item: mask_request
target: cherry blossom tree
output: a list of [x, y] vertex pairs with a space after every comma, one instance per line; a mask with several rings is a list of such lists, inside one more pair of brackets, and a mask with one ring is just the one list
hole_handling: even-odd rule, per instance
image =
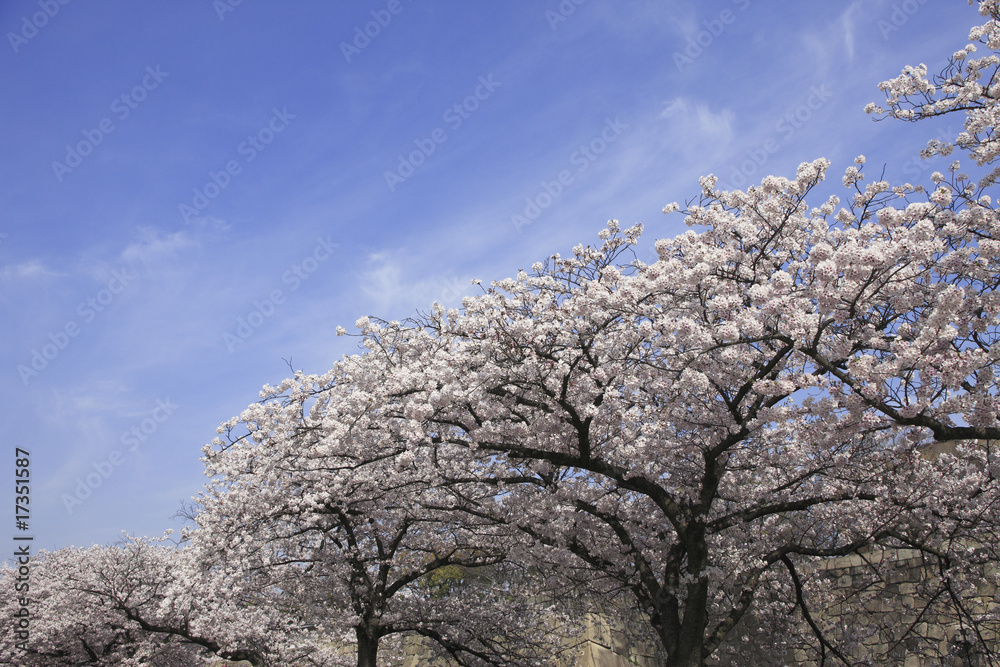
[[[4, 664], [31, 665], [160, 665], [174, 667], [204, 664], [208, 657], [250, 661], [254, 665], [282, 664], [310, 653], [293, 645], [298, 632], [291, 617], [284, 617], [263, 598], [251, 598], [238, 592], [190, 548], [178, 549], [161, 539], [128, 538], [110, 547], [69, 548], [43, 553], [32, 565], [29, 609], [32, 614], [27, 652], [5, 634], [0, 656]], [[12, 613], [14, 600], [4, 598], [3, 607]], [[12, 594], [13, 586], [4, 586], [4, 592]], [[4, 570], [5, 581], [12, 571]]]
[[510, 552], [518, 548], [516, 532], [492, 517], [493, 490], [466, 473], [449, 479], [441, 473], [456, 461], [440, 449], [421, 447], [429, 440], [425, 428], [414, 416], [397, 415], [385, 382], [390, 367], [402, 365], [401, 344], [382, 338], [381, 354], [346, 358], [324, 376], [297, 375], [276, 387], [265, 387], [260, 401], [219, 428], [226, 435], [205, 448], [206, 473], [214, 478], [200, 499], [193, 540], [236, 576], [258, 577], [296, 603], [296, 613], [347, 649], [344, 659], [365, 667], [375, 666], [384, 639], [416, 634], [427, 639], [442, 652], [465, 664], [531, 664], [558, 651], [557, 634], [538, 629], [553, 615], [551, 607], [535, 601], [534, 581], [525, 572], [499, 580], [460, 576], [444, 587], [444, 573], [475, 572], [485, 568], [517, 570]]
[[[996, 342], [1000, 311], [1000, 223], [987, 191], [994, 183], [992, 171], [976, 184], [954, 166], [950, 180], [935, 173], [933, 192], [911, 184], [863, 183], [863, 156], [845, 172], [846, 206], [834, 195], [812, 209], [806, 202], [829, 171], [826, 159], [802, 164], [794, 180], [772, 176], [745, 191], [718, 191], [715, 177], [702, 178], [702, 197], [684, 211], [689, 225], [703, 229], [656, 242], [659, 260], [651, 265], [627, 258], [642, 230], [610, 224], [599, 248], [577, 247], [570, 258], [555, 257], [464, 301], [462, 312], [439, 309], [412, 327], [364, 320], [360, 325], [371, 355], [402, 352], [410, 364], [387, 367], [384, 382], [400, 402], [396, 412], [422, 424], [434, 447], [465, 450], [499, 489], [500, 511], [538, 543], [562, 549], [568, 566], [581, 562], [628, 589], [658, 638], [667, 665], [701, 665], [719, 650], [738, 651], [738, 626], [788, 630], [773, 648], [811, 647], [818, 655], [856, 665], [863, 634], [831, 627], [819, 613], [837, 598], [815, 574], [824, 561], [852, 554], [883, 555], [910, 548], [927, 560], [928, 603], [915, 617], [941, 604], [969, 630], [966, 648], [995, 661], [996, 612], [968, 603], [998, 557], [997, 441], [1000, 437]], [[971, 60], [974, 43], [955, 54], [936, 84], [926, 79], [926, 68], [911, 68], [885, 85], [892, 116], [907, 119], [957, 111], [967, 113], [967, 131], [955, 141], [983, 166], [992, 162], [997, 54]], [[980, 5], [990, 22], [973, 30], [969, 40], [997, 50], [997, 2]], [[914, 624], [891, 637], [933, 651]], [[927, 449], [944, 442], [955, 443], [951, 452], [930, 458]], [[783, 622], [793, 611], [805, 633]], [[907, 106], [916, 94], [924, 96], [917, 112]], [[930, 143], [928, 151], [948, 152], [952, 146]]]
[[[704, 207], [691, 207], [688, 219], [711, 229], [658, 243], [661, 260], [653, 265], [615, 262], [639, 238], [636, 227], [620, 235], [612, 223], [604, 244], [498, 283], [479, 299], [466, 299], [462, 313], [436, 313], [406, 343], [423, 351], [422, 365], [401, 369], [387, 382], [404, 402], [401, 411], [427, 423], [434, 444], [463, 447], [480, 459], [495, 484], [519, 487], [503, 498], [508, 519], [541, 543], [555, 546], [628, 588], [656, 632], [669, 665], [700, 665], [723, 645], [753, 606], [756, 625], [770, 629], [795, 610], [812, 632], [817, 651], [847, 660], [850, 637], [831, 637], [814, 618], [825, 602], [804, 586], [817, 561], [879, 549], [913, 548], [936, 559], [949, 596], [957, 596], [958, 579], [974, 582], [976, 561], [996, 559], [998, 489], [993, 440], [998, 432], [992, 350], [997, 324], [997, 258], [923, 216], [944, 210], [931, 201], [895, 225], [888, 203], [875, 215], [856, 214], [834, 227], [824, 209], [806, 209], [803, 200], [827, 170], [823, 161], [803, 166], [796, 180], [771, 179], [747, 193], [716, 193], [707, 178]], [[964, 444], [952, 455], [931, 462], [921, 454], [928, 441], [958, 439], [988, 445]], [[401, 337], [398, 327], [368, 323], [365, 330], [377, 352], [382, 341]], [[972, 627], [985, 620], [965, 613]]]

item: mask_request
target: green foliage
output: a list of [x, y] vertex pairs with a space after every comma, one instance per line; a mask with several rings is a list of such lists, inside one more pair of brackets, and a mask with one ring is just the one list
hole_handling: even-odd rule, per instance
[[444, 567], [436, 569], [429, 573], [418, 582], [418, 587], [432, 600], [440, 600], [454, 594], [469, 584], [469, 569], [458, 565], [449, 565]]

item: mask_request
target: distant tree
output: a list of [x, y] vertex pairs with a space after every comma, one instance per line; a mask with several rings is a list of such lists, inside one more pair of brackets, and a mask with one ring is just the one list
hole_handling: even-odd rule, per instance
[[[296, 633], [293, 625], [259, 600], [250, 600], [221, 582], [217, 571], [206, 567], [192, 549], [178, 549], [160, 539], [127, 538], [117, 545], [44, 551], [32, 565], [30, 580], [30, 635], [25, 652], [7, 632], [0, 647], [0, 662], [25, 667], [67, 665], [161, 665], [165, 667], [201, 666], [209, 655], [232, 660], [248, 659], [254, 665], [284, 664], [281, 658], [296, 655], [294, 651], [282, 655], [277, 646]], [[15, 603], [10, 569], [5, 568], [2, 605], [6, 617], [11, 618]]]

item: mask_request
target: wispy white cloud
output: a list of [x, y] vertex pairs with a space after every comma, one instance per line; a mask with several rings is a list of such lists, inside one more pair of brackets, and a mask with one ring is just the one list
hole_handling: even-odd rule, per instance
[[836, 76], [845, 69], [845, 65], [854, 64], [859, 30], [864, 33], [864, 19], [872, 10], [872, 4], [867, 4], [859, 0], [853, 0], [846, 8], [834, 17], [821, 24], [813, 24], [802, 29], [797, 35], [798, 46], [796, 59], [790, 62], [789, 76], [796, 72], [811, 76], [819, 75], [824, 78]]
[[860, 0], [854, 0], [841, 15], [839, 20], [840, 26], [840, 30], [843, 36], [844, 49], [848, 57], [849, 61], [853, 62], [855, 55], [855, 42], [856, 22], [863, 8]]
[[131, 263], [139, 263], [147, 265], [163, 257], [174, 256], [180, 250], [196, 245], [196, 241], [183, 230], [167, 234], [163, 234], [158, 230], [149, 227], [139, 229], [139, 239], [126, 245], [121, 254], [122, 260]]
[[398, 300], [403, 289], [402, 284], [402, 268], [398, 261], [391, 259], [385, 251], [371, 254], [367, 258], [367, 267], [360, 276], [360, 289], [367, 299], [374, 305], [377, 312], [384, 312], [390, 308], [394, 302]]
[[422, 259], [405, 250], [375, 252], [367, 257], [367, 267], [360, 277], [360, 288], [364, 298], [364, 313], [394, 317], [406, 317], [416, 315], [417, 311], [428, 311], [435, 302], [449, 309], [460, 307], [462, 297], [473, 292], [470, 276], [465, 273], [466, 268], [454, 263], [443, 273], [437, 272], [429, 273]]
[[66, 275], [48, 267], [41, 261], [37, 259], [34, 259], [16, 264], [7, 265], [0, 269], [0, 281], [7, 283], [19, 281], [35, 281], [45, 279], [61, 277]]
[[50, 392], [47, 399], [44, 413], [40, 415], [50, 432], [62, 434], [67, 446], [54, 471], [48, 488], [55, 493], [65, 491], [71, 484], [73, 477], [86, 467], [90, 461], [105, 455], [118, 443], [113, 423], [118, 419], [135, 411], [126, 386], [114, 378], [105, 377], [70, 386], [57, 387]]
[[191, 217], [187, 224], [192, 227], [198, 229], [209, 229], [221, 232], [229, 231], [232, 225], [228, 220], [213, 216]]
[[[713, 142], [724, 143], [731, 141], [734, 135], [733, 125], [735, 120], [735, 113], [727, 107], [715, 112], [707, 103], [692, 100], [682, 97], [678, 97], [668, 102], [658, 117], [662, 120], [670, 120], [672, 125], [680, 125], [672, 130], [675, 135], [702, 140], [707, 139]], [[692, 132], [698, 136], [692, 138]]]

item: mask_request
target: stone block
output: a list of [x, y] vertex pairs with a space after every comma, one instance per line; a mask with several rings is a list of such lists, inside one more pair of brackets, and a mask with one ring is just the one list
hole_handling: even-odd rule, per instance
[[585, 654], [585, 659], [589, 659], [589, 663], [583, 663], [588, 667], [633, 667], [626, 658], [615, 653], [610, 650], [595, 644], [590, 644]]
[[611, 650], [620, 655], [627, 656], [631, 655], [628, 641], [624, 633], [613, 630], [611, 632]]

